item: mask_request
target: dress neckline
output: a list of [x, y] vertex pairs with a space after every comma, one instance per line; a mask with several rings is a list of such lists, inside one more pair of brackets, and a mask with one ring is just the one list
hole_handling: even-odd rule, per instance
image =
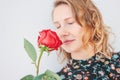
[[94, 53], [96, 54], [94, 55], [88, 59], [84, 60], [82, 60], [70, 59], [70, 62], [69, 63], [73, 66], [80, 64], [85, 66], [86, 65], [90, 64], [96, 61], [100, 61], [100, 60], [105, 58], [104, 54], [100, 53], [102, 52], [96, 52], [98, 53]]

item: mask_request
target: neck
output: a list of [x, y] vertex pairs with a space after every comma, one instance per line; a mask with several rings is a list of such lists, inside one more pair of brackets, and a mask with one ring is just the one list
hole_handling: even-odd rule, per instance
[[89, 47], [88, 49], [82, 49], [79, 51], [78, 51], [71, 53], [71, 55], [72, 59], [81, 60], [86, 60], [90, 58], [95, 55], [93, 47]]

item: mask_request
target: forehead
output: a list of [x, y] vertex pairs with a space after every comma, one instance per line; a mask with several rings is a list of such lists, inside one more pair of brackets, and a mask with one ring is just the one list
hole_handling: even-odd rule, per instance
[[53, 16], [53, 22], [54, 22], [66, 19], [72, 17], [73, 17], [73, 15], [71, 9], [68, 5], [64, 4], [62, 4], [58, 6], [54, 9]]

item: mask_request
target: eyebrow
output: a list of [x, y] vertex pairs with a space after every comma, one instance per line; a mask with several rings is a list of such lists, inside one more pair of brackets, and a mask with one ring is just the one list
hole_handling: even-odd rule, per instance
[[[66, 20], [70, 19], [74, 17], [67, 17], [69, 18], [65, 18], [64, 21], [68, 21]], [[56, 22], [52, 22], [54, 23], [58, 23], [58, 21], [54, 21]]]
[[69, 17], [63, 20], [67, 21], [68, 19], [72, 19], [74, 17]]

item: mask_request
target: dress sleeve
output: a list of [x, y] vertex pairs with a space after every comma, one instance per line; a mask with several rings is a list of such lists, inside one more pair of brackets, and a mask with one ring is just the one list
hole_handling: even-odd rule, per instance
[[110, 70], [109, 74], [110, 80], [120, 80], [120, 52], [116, 53], [114, 53], [111, 58], [110, 65], [109, 66]]

